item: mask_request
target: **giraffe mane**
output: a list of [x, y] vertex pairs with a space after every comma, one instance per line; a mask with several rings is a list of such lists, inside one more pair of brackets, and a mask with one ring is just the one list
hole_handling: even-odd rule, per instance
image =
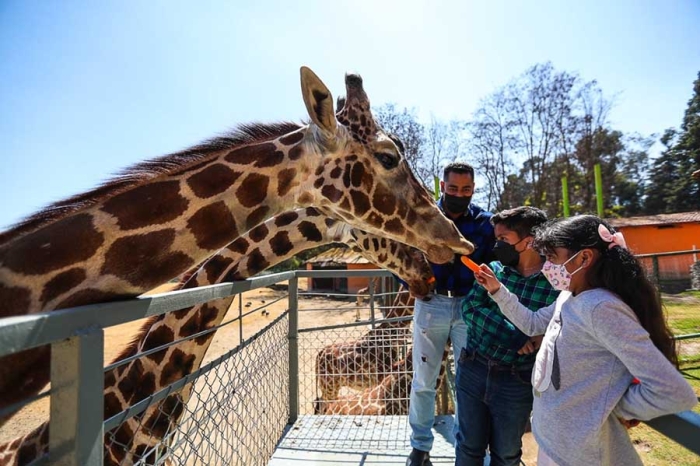
[[302, 128], [300, 124], [289, 122], [280, 122], [268, 124], [256, 123], [242, 124], [225, 134], [208, 140], [185, 150], [142, 162], [125, 169], [96, 188], [49, 205], [32, 215], [20, 221], [5, 232], [0, 232], [0, 246], [14, 239], [80, 210], [90, 207], [141, 183], [157, 176], [194, 165], [213, 153], [223, 150], [229, 150], [242, 146], [270, 140]]

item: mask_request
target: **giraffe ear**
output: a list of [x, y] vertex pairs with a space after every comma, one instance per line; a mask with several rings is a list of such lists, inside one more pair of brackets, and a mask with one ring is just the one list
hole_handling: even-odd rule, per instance
[[313, 71], [303, 65], [300, 70], [301, 78], [301, 85], [303, 98], [309, 115], [312, 121], [325, 133], [329, 135], [335, 135], [337, 128], [337, 124], [334, 109], [332, 96], [329, 90]]

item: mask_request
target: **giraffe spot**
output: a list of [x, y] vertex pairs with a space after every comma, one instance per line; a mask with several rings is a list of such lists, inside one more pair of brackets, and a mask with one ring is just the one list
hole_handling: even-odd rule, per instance
[[[174, 394], [166, 397], [157, 409], [153, 410], [152, 414], [144, 423], [145, 428], [156, 438], [163, 438], [170, 430], [170, 424], [180, 417], [184, 408], [179, 394]], [[156, 464], [155, 452], [152, 452], [145, 464]]]
[[240, 237], [230, 244], [227, 249], [231, 251], [242, 255], [246, 253], [250, 245], [249, 241], [242, 237]]
[[362, 183], [365, 173], [364, 166], [360, 163], [356, 163], [352, 166], [351, 175], [351, 182], [354, 187], [361, 187]]
[[238, 270], [240, 263], [238, 263], [231, 268], [226, 274], [221, 282], [229, 282], [241, 280], [248, 278], [248, 276], [244, 276], [243, 273]]
[[54, 277], [45, 284], [40, 299], [44, 305], [48, 302], [69, 291], [77, 286], [85, 280], [86, 276], [85, 270], [81, 268], [73, 268], [59, 274]]
[[87, 214], [79, 214], [65, 218], [18, 239], [13, 242], [12, 247], [6, 250], [3, 259], [4, 265], [14, 271], [28, 275], [36, 275], [43, 274], [90, 259], [104, 242], [104, 235], [96, 230], [93, 225], [92, 216]]
[[298, 200], [298, 204], [302, 206], [306, 206], [310, 205], [313, 201], [313, 199], [314, 199], [312, 194], [308, 192], [304, 192], [299, 196]]
[[348, 164], [346, 164], [345, 168], [343, 171], [343, 177], [342, 177], [345, 188], [350, 188], [350, 187], [352, 183], [351, 179], [352, 169], [352, 165]]
[[396, 209], [396, 197], [389, 189], [382, 184], [379, 184], [376, 188], [372, 200], [372, 204], [376, 210], [385, 215], [392, 215]]
[[293, 161], [297, 160], [301, 158], [303, 154], [303, 149], [302, 144], [298, 144], [290, 149], [288, 152], [288, 156], [291, 161]]
[[304, 133], [301, 129], [294, 132], [279, 138], [279, 142], [287, 146], [295, 144], [302, 140], [304, 137]]
[[256, 248], [250, 252], [250, 253], [247, 257], [247, 266], [250, 277], [268, 268], [270, 264], [258, 248]]
[[197, 244], [201, 248], [207, 250], [217, 250], [222, 248], [234, 238], [239, 236], [235, 220], [223, 201], [220, 201], [213, 204], [203, 207], [193, 214], [191, 218], [187, 221], [187, 226], [194, 236]]
[[[114, 435], [115, 440], [121, 445], [130, 445], [133, 440], [134, 434], [132, 430], [126, 422], [123, 422], [118, 428], [115, 432]], [[116, 446], [110, 449], [112, 454], [115, 455], [115, 459], [120, 463], [125, 459], [126, 453], [126, 449]], [[104, 417], [107, 419], [107, 416]]]
[[117, 384], [117, 388], [125, 401], [130, 401], [133, 397], [140, 380], [144, 376], [142, 364], [140, 360], [135, 360], [132, 365], [128, 367], [128, 371]]
[[406, 216], [406, 222], [404, 222], [408, 225], [414, 225], [418, 221], [418, 217], [416, 212], [413, 209], [409, 209]]
[[130, 400], [130, 404], [134, 404], [146, 398], [154, 393], [156, 389], [156, 378], [155, 374], [151, 372], [147, 372], [137, 379], [136, 391], [135, 392], [132, 399]]
[[250, 165], [259, 160], [263, 156], [268, 153], [272, 153], [276, 151], [274, 144], [270, 143], [250, 145], [234, 149], [225, 156], [225, 160], [231, 163], [241, 165]]
[[191, 372], [195, 359], [195, 354], [188, 354], [177, 348], [175, 348], [172, 353], [167, 364], [166, 364], [161, 373], [160, 382], [160, 386], [163, 387], [168, 385], [178, 380]]
[[104, 413], [105, 419], [107, 419], [122, 411], [124, 407], [122, 405], [119, 400], [118, 396], [114, 392], [110, 392], [104, 395]]
[[169, 250], [175, 238], [175, 232], [172, 228], [149, 233], [133, 235], [117, 239], [107, 251], [101, 273], [106, 274], [112, 274], [142, 289], [149, 289], [159, 285], [179, 275], [194, 265], [194, 260], [184, 253]]
[[217, 283], [219, 278], [224, 272], [233, 263], [233, 259], [218, 254], [212, 258], [205, 264], [204, 269], [206, 276], [206, 282], [210, 284]]
[[[299, 214], [293, 211], [289, 211], [281, 214], [275, 217], [274, 221], [275, 227], [284, 227], [289, 225], [293, 222], [299, 218]], [[309, 210], [307, 209], [307, 215]]]
[[370, 243], [368, 238], [364, 238], [364, 239], [362, 242], [362, 246], [364, 250], [369, 251], [370, 249]]
[[14, 315], [20, 315], [27, 314], [30, 304], [31, 291], [29, 289], [18, 287], [10, 287], [0, 283], [0, 302], [3, 306], [0, 306], [0, 317], [8, 317]]
[[[174, 334], [173, 330], [164, 325], [161, 325], [156, 328], [153, 328], [149, 331], [143, 344], [143, 351], [150, 351], [174, 340]], [[152, 360], [157, 364], [161, 363], [167, 352], [167, 347], [150, 355], [147, 357]]]
[[406, 217], [408, 209], [408, 203], [406, 202], [397, 202], [398, 211], [397, 212], [397, 216], [402, 219]]
[[388, 258], [387, 254], [385, 253], [381, 253], [378, 255], [378, 259], [379, 263], [384, 264], [387, 262]]
[[269, 177], [255, 173], [251, 173], [243, 180], [236, 192], [236, 196], [241, 205], [248, 208], [256, 206], [262, 203], [267, 196], [267, 192], [269, 181]]
[[383, 219], [380, 215], [375, 212], [371, 212], [367, 219], [367, 222], [371, 225], [377, 228], [381, 228], [383, 223]]
[[265, 154], [261, 156], [258, 160], [253, 166], [257, 168], [267, 168], [275, 166], [281, 164], [284, 160], [285, 156], [283, 152], [279, 151], [274, 152]]
[[208, 198], [224, 192], [231, 187], [236, 180], [240, 177], [241, 173], [235, 172], [226, 166], [220, 163], [216, 163], [193, 175], [186, 180], [187, 184], [198, 198]]
[[338, 221], [332, 218], [329, 217], [324, 219], [324, 222], [327, 228], [330, 228], [338, 222]]
[[397, 218], [385, 222], [384, 227], [385, 231], [398, 235], [403, 235], [405, 228], [401, 220]]
[[105, 387], [109, 387], [113, 386], [116, 382], [115, 370], [111, 370], [105, 373], [104, 381], [104, 385]]
[[296, 175], [296, 169], [292, 168], [284, 169], [280, 171], [277, 177], [278, 181], [278, 185], [277, 192], [279, 197], [285, 196], [292, 188], [299, 184], [294, 182]]
[[283, 256], [292, 250], [294, 247], [289, 239], [289, 235], [287, 231], [279, 231], [271, 238], [270, 243], [271, 250], [278, 256]]
[[324, 185], [325, 181], [325, 177], [320, 177], [315, 180], [313, 185], [315, 189], [319, 189], [320, 188]]
[[330, 173], [331, 178], [335, 179], [339, 178], [342, 173], [343, 173], [343, 169], [340, 167], [336, 167], [332, 169]]
[[310, 241], [319, 242], [323, 239], [323, 235], [319, 230], [314, 223], [306, 221], [302, 221], [299, 225], [298, 230], [302, 234], [304, 238]]
[[307, 217], [318, 217], [322, 215], [320, 211], [317, 209], [313, 207], [307, 207], [305, 210]]
[[262, 223], [268, 216], [270, 209], [268, 206], [262, 205], [249, 214], [246, 220], [246, 229], [252, 228]]
[[339, 205], [339, 209], [344, 212], [351, 212], [351, 206], [350, 201], [348, 197], [344, 196], [343, 199]]
[[153, 183], [137, 187], [113, 197], [105, 202], [101, 210], [115, 217], [120, 228], [124, 230], [128, 230], [151, 226], [164, 224], [177, 218], [183, 214], [189, 205], [189, 201], [180, 194], [180, 180], [172, 180]]
[[360, 191], [356, 190], [352, 190], [350, 194], [354, 208], [354, 213], [358, 218], [364, 216], [366, 212], [370, 210], [370, 204], [369, 197], [364, 193]]
[[252, 241], [257, 243], [261, 241], [266, 238], [269, 233], [268, 227], [263, 223], [249, 231], [248, 235]]
[[326, 185], [321, 189], [321, 194], [332, 202], [337, 203], [343, 196], [343, 192], [339, 190], [333, 185]]
[[[212, 322], [216, 321], [218, 314], [218, 308], [211, 302], [201, 304], [197, 311], [191, 314], [189, 320], [179, 329], [179, 337], [184, 338], [189, 337], [195, 334], [203, 331], [211, 327]], [[218, 302], [219, 300], [213, 301]]]
[[107, 292], [100, 290], [91, 288], [87, 288], [75, 292], [70, 295], [57, 304], [54, 308], [57, 309], [62, 309], [80, 306], [90, 304], [107, 302], [131, 298], [135, 296], [134, 294]]

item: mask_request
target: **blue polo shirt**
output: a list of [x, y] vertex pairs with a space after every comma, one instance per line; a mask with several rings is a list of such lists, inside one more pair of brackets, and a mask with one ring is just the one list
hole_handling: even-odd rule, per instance
[[[453, 221], [462, 235], [468, 240], [473, 243], [476, 249], [469, 257], [478, 264], [491, 262], [494, 258], [492, 252], [495, 242], [494, 229], [490, 222], [490, 218], [493, 214], [472, 203], [471, 203], [464, 214], [454, 219], [446, 214], [447, 217]], [[471, 289], [475, 279], [472, 271], [461, 262], [460, 255], [456, 254], [452, 262], [445, 264], [431, 264], [436, 280], [435, 289], [448, 290], [463, 295], [467, 294]], [[437, 204], [443, 212], [442, 197]]]

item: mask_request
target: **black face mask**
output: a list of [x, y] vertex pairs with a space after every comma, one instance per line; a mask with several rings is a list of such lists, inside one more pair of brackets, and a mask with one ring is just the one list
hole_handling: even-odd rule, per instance
[[504, 241], [500, 240], [495, 243], [493, 250], [493, 252], [497, 260], [506, 266], [515, 267], [519, 264], [519, 257], [520, 253], [514, 247], [525, 239], [523, 238], [514, 245], [512, 245]]
[[467, 210], [472, 198], [471, 196], [465, 197], [467, 196], [462, 197], [450, 195], [444, 192], [443, 197], [443, 205], [446, 210], [450, 213], [455, 214], [462, 214]]

